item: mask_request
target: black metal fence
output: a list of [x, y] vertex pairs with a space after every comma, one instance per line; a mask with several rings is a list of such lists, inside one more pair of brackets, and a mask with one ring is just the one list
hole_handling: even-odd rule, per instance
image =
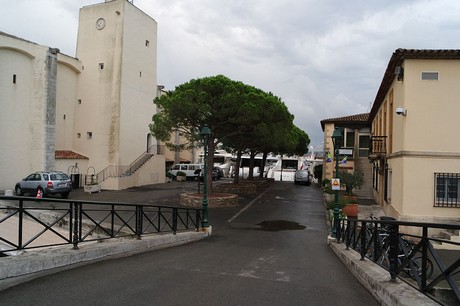
[[349, 219], [341, 221], [341, 229], [337, 234], [338, 241], [346, 244], [347, 249], [351, 248], [360, 253], [362, 260], [370, 259], [389, 271], [391, 280], [395, 280], [397, 276], [422, 292], [447, 305], [460, 303], [460, 293], [459, 289], [460, 277], [460, 243], [442, 237], [459, 234], [460, 225], [396, 221], [382, 216], [381, 220], [363, 220]]
[[50, 199], [23, 197], [0, 196], [0, 256], [9, 252], [35, 248], [48, 247], [69, 244], [73, 244], [73, 249], [78, 249], [79, 243], [113, 238], [128, 237], [135, 237], [140, 240], [142, 235], [158, 233], [183, 231], [193, 229], [197, 230], [201, 227], [202, 209], [122, 203], [114, 203], [72, 200]]

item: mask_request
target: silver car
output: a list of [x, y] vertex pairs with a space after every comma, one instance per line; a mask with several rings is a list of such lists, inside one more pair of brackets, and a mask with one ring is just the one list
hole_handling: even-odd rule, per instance
[[25, 178], [18, 182], [15, 186], [15, 192], [17, 196], [21, 196], [28, 193], [34, 196], [38, 194], [39, 190], [42, 197], [51, 194], [60, 194], [64, 198], [68, 198], [69, 194], [72, 190], [72, 182], [68, 175], [62, 172], [56, 171], [51, 171], [49, 172], [39, 172], [33, 173], [29, 175]]
[[301, 184], [310, 185], [312, 176], [309, 172], [308, 170], [297, 170], [295, 173], [294, 179], [294, 183], [297, 184]]

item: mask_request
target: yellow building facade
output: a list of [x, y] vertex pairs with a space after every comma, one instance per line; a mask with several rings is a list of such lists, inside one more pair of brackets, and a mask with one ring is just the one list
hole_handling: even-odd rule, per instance
[[458, 117], [460, 110], [458, 99], [460, 95], [460, 50], [414, 50], [398, 49], [393, 54], [389, 62], [369, 116], [372, 131], [371, 144], [369, 156], [373, 166], [373, 181], [374, 199], [384, 210], [387, 215], [402, 220], [434, 222], [458, 222], [460, 218], [460, 142], [457, 135], [460, 128]]

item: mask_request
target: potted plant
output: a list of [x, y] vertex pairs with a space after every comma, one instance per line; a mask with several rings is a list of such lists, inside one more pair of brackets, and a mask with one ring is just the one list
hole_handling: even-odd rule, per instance
[[176, 180], [179, 181], [185, 181], [186, 179], [186, 173], [182, 171], [178, 171], [176, 174]]
[[364, 176], [362, 172], [360, 171], [355, 170], [354, 172], [349, 172], [345, 170], [341, 170], [343, 171], [339, 171], [339, 176], [341, 184], [345, 185], [346, 189], [346, 194], [350, 196], [354, 195], [353, 194], [353, 190], [355, 189], [359, 189], [364, 183]]
[[167, 170], [165, 175], [166, 177], [166, 182], [169, 183], [171, 182], [172, 178], [172, 174]]
[[356, 218], [358, 217], [359, 207], [358, 203], [356, 199], [357, 198], [347, 198], [346, 196], [342, 196], [343, 207], [342, 210], [343, 214], [347, 216], [349, 218]]
[[98, 182], [96, 177], [94, 176], [96, 175], [92, 175], [91, 178], [91, 180], [89, 184], [85, 184], [84, 187], [84, 191], [88, 193], [93, 193], [102, 191], [101, 190], [101, 186]]
[[346, 193], [347, 194], [343, 195], [344, 201], [348, 204], [343, 208], [343, 212], [347, 217], [356, 218], [358, 217], [358, 204], [357, 197], [354, 195], [353, 191], [360, 188], [364, 182], [364, 177], [362, 172], [356, 170], [353, 172], [343, 171], [339, 171], [339, 177], [341, 181], [341, 184], [345, 185]]

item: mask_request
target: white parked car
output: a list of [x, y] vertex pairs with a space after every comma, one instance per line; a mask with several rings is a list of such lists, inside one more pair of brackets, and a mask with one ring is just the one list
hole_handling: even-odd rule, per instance
[[295, 173], [294, 179], [294, 183], [297, 184], [302, 184], [309, 185], [311, 184], [312, 176], [309, 172], [308, 170], [297, 170]]

